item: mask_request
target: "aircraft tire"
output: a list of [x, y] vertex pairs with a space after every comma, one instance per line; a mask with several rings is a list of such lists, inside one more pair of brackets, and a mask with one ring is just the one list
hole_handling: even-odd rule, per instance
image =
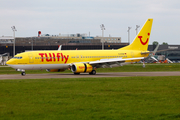
[[74, 73], [74, 75], [79, 75], [81, 73]]
[[96, 72], [97, 71], [93, 70], [88, 74], [93, 75], [97, 74], [96, 73]]
[[24, 72], [22, 72], [21, 75], [24, 76], [27, 74]]

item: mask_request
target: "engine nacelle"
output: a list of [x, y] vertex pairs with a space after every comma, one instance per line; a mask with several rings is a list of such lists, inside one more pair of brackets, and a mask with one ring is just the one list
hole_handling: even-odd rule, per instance
[[46, 71], [51, 72], [62, 72], [66, 70], [67, 69], [46, 69]]
[[71, 70], [72, 72], [77, 73], [88, 73], [92, 72], [93, 68], [92, 65], [83, 63], [76, 63], [72, 65]]

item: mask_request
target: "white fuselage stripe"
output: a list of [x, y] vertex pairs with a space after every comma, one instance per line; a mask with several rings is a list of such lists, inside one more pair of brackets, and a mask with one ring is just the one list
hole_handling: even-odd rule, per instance
[[25, 65], [7, 65], [15, 69], [22, 69], [27, 70], [42, 69], [65, 69], [69, 68], [70, 65], [68, 64], [29, 64]]

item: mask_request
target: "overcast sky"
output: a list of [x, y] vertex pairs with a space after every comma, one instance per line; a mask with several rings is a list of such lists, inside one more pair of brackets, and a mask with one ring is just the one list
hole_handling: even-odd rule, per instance
[[102, 34], [100, 27], [101, 24], [104, 24], [106, 29], [104, 35], [106, 37], [110, 35], [113, 37], [122, 37], [122, 42], [128, 42], [128, 34], [127, 32], [128, 26], [132, 28], [130, 32], [131, 36], [130, 35], [131, 43], [136, 35], [135, 29], [136, 25], [140, 25], [141, 28], [145, 22], [149, 17], [154, 19], [149, 45], [154, 41], [158, 41], [161, 45], [163, 41], [172, 44], [180, 44], [180, 0], [0, 0], [0, 36], [12, 36], [13, 34], [11, 26], [16, 26], [17, 31], [16, 33], [16, 37], [28, 37], [37, 36], [39, 29], [44, 34], [58, 35], [59, 33], [64, 34], [69, 34], [84, 33], [89, 34], [89, 31], [91, 36], [101, 36]]

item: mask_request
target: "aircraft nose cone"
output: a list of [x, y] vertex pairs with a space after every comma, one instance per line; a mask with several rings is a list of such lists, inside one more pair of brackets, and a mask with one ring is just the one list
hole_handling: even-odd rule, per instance
[[8, 60], [6, 63], [7, 65], [11, 65], [13, 63], [12, 60], [13, 59]]
[[9, 60], [5, 63], [8, 65], [9, 64]]

